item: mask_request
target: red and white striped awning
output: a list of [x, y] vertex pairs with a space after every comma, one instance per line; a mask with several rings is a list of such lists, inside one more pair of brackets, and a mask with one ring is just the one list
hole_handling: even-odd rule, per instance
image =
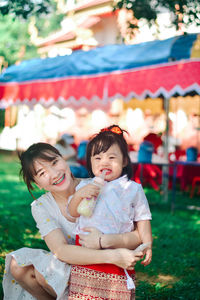
[[[84, 106], [91, 110], [95, 108], [107, 109], [113, 99], [122, 98], [127, 101], [134, 97], [139, 99], [143, 99], [147, 97], [155, 98], [161, 95], [167, 99], [174, 95], [186, 95], [191, 93], [200, 94], [200, 58], [190, 58], [191, 50], [198, 35], [189, 35], [190, 40], [186, 39], [184, 36], [163, 41], [157, 41], [130, 46], [120, 45], [107, 46], [91, 50], [87, 52], [81, 51], [77, 51], [69, 56], [43, 60], [39, 59], [25, 62], [18, 66], [13, 66], [7, 69], [0, 77], [0, 107], [6, 107], [12, 105], [17, 105], [22, 103], [32, 105], [38, 102], [47, 107], [53, 104], [62, 107], [68, 107], [79, 108]], [[180, 50], [184, 53], [181, 55]]]

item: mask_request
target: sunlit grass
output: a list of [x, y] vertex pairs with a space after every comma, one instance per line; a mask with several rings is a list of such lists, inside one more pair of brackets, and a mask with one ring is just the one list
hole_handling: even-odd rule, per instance
[[[189, 194], [184, 194], [178, 189], [176, 200], [176, 208], [173, 215], [170, 210], [170, 196], [168, 204], [163, 203], [160, 194], [150, 189], [146, 191], [147, 197], [151, 199], [150, 204], [153, 218], [152, 223], [152, 229], [154, 238], [153, 249], [153, 262], [146, 268], [138, 264], [136, 267], [137, 283], [137, 299], [193, 299], [195, 300], [200, 299], [200, 277], [199, 273], [200, 267], [200, 226], [199, 222], [200, 218], [200, 212], [198, 208], [200, 207], [200, 200], [197, 196], [190, 200]], [[196, 209], [191, 210], [186, 207], [192, 204]]]
[[[169, 300], [173, 299], [196, 300], [200, 300], [200, 200], [197, 196], [190, 200], [188, 192], [184, 194], [177, 189], [176, 206], [175, 212], [172, 214], [170, 210], [170, 193], [169, 196], [169, 203], [163, 203], [161, 194], [151, 189], [145, 189], [146, 194], [150, 204], [153, 218], [152, 223], [152, 230], [154, 239], [153, 248], [153, 261], [149, 266], [145, 267], [140, 264], [136, 264], [137, 290], [137, 295], [136, 299], [153, 299]], [[19, 180], [19, 164], [16, 156], [15, 155], [0, 155], [0, 220], [0, 275], [1, 281], [3, 276], [5, 255], [11, 251], [15, 250], [22, 247], [46, 248], [43, 240], [41, 240], [30, 211], [30, 205], [33, 200], [29, 194], [22, 180]], [[4, 298], [0, 290], [0, 299]], [[40, 194], [38, 190], [35, 195], [36, 197]]]

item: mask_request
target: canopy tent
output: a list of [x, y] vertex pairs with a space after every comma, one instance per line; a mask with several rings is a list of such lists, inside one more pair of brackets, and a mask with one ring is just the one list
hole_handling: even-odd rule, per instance
[[34, 59], [22, 62], [20, 65], [8, 67], [0, 77], [0, 107], [7, 107], [11, 105], [24, 104], [33, 105], [38, 102], [47, 107], [53, 104], [62, 107], [67, 107], [80, 108], [84, 106], [91, 110], [98, 108], [107, 109], [113, 99], [120, 97], [127, 101], [133, 97], [143, 99], [150, 95], [151, 99], [161, 95], [165, 98], [169, 98], [174, 95], [185, 95], [191, 93], [200, 94], [200, 57], [199, 52], [194, 49], [198, 38], [198, 34], [189, 34], [160, 41], [159, 40], [133, 45], [112, 45], [96, 48], [86, 52], [81, 50], [74, 52], [68, 56], [43, 59]]
[[[189, 35], [178, 36], [165, 40], [148, 42], [135, 45], [113, 45], [101, 47], [85, 52], [80, 50], [75, 52], [68, 56], [43, 59], [35, 59], [23, 62], [19, 65], [9, 67], [0, 77], [0, 108], [4, 108], [12, 105], [25, 104], [32, 105], [39, 103], [47, 107], [53, 104], [62, 107], [67, 107], [78, 108], [85, 107], [91, 110], [99, 108], [107, 110], [111, 103], [116, 98], [123, 98], [125, 102], [134, 97], [142, 100], [147, 97], [156, 98], [161, 95], [164, 99], [166, 115], [168, 118], [168, 100], [171, 96], [178, 95], [184, 96], [191, 93], [200, 95], [200, 56], [198, 34], [187, 34]], [[167, 124], [165, 146], [165, 158], [168, 158], [168, 126]], [[164, 175], [164, 197], [167, 197], [168, 184], [167, 183], [168, 177]]]

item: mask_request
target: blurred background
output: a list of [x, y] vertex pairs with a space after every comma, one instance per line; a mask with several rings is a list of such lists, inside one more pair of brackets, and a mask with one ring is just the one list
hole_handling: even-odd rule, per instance
[[[109, 1], [104, 0], [82, 1], [47, 0], [45, 1], [3, 1], [0, 6], [0, 70], [1, 74], [0, 81], [0, 149], [24, 149], [34, 142], [45, 141], [55, 144], [65, 132], [74, 136], [74, 141], [77, 146], [82, 140], [86, 140], [101, 128], [114, 123], [118, 124], [129, 132], [128, 142], [136, 152], [145, 136], [152, 132], [163, 136], [168, 129], [171, 137], [170, 153], [177, 147], [183, 150], [193, 146], [200, 149], [200, 99], [198, 93], [185, 93], [184, 97], [180, 95], [174, 99], [172, 93], [167, 96], [169, 106], [167, 115], [163, 97], [158, 97], [154, 94], [153, 98], [146, 96], [144, 101], [140, 101], [136, 96], [113, 97], [108, 106], [102, 107], [99, 99], [93, 104], [93, 95], [88, 97], [88, 101], [82, 100], [81, 88], [77, 86], [80, 92], [76, 102], [81, 104], [75, 106], [70, 96], [61, 103], [52, 95], [51, 101], [47, 98], [43, 99], [43, 85], [40, 89], [41, 96], [35, 100], [31, 90], [25, 96], [15, 91], [8, 97], [6, 90], [7, 84], [18, 80], [8, 66], [18, 66], [23, 62], [32, 59], [54, 58], [72, 56], [81, 51], [85, 52], [111, 45], [142, 45], [141, 43], [173, 38], [169, 50], [168, 61], [180, 59], [173, 57], [173, 45], [178, 37], [193, 34], [197, 34], [190, 45], [187, 40], [183, 46], [187, 47], [188, 57], [194, 59], [200, 57], [200, 27], [199, 17], [200, 9], [198, 1], [164, 1], [160, 0], [152, 1]], [[156, 58], [156, 51], [161, 51], [154, 46], [150, 49], [153, 53], [139, 53], [139, 57], [151, 54], [151, 64], [153, 65]], [[43, 80], [46, 75], [39, 73], [37, 79]], [[30, 64], [28, 71], [31, 75], [34, 65]], [[55, 74], [54, 78], [58, 81], [59, 75]], [[28, 81], [36, 79], [30, 75]], [[97, 69], [101, 65], [98, 61]], [[24, 72], [22, 67], [19, 72]], [[47, 68], [44, 72], [48, 72]]]
[[[200, 261], [200, 207], [199, 202], [200, 186], [200, 0], [87, 0], [2, 0], [0, 4], [0, 220], [0, 281], [3, 277], [5, 254], [22, 247], [46, 248], [39, 235], [30, 211], [31, 198], [23, 182], [19, 180], [19, 166], [17, 151], [25, 149], [34, 142], [48, 142], [56, 146], [68, 162], [73, 174], [78, 177], [88, 177], [85, 165], [85, 152], [89, 137], [102, 128], [116, 123], [128, 132], [127, 137], [134, 174], [132, 179], [143, 184], [152, 211], [153, 251], [153, 262], [146, 268], [139, 264], [136, 267], [137, 281], [137, 299], [188, 299], [195, 300], [200, 299], [200, 279], [199, 275]], [[41, 191], [37, 190], [35, 196], [39, 198]], [[0, 299], [3, 299], [3, 292], [0, 288]]]

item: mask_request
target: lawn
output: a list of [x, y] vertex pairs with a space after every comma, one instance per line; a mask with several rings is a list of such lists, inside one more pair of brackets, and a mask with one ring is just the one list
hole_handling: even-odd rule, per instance
[[[152, 228], [154, 240], [153, 249], [153, 261], [149, 266], [144, 267], [140, 264], [136, 265], [137, 285], [137, 295], [136, 299], [169, 299], [200, 300], [200, 197], [196, 196], [191, 200], [188, 193], [182, 193], [177, 186], [176, 206], [173, 215], [170, 211], [170, 191], [169, 194], [169, 203], [163, 203], [161, 194], [149, 188], [144, 188], [150, 204], [153, 218], [152, 223]], [[0, 242], [0, 277], [2, 281], [4, 266], [4, 260], [6, 253], [21, 247], [45, 248], [44, 242], [40, 238], [30, 212], [30, 203], [33, 201], [21, 179], [19, 181], [19, 164], [16, 155], [12, 154], [0, 153], [0, 217], [1, 221], [0, 226], [1, 231]], [[0, 293], [0, 299], [3, 299], [2, 287]]]

